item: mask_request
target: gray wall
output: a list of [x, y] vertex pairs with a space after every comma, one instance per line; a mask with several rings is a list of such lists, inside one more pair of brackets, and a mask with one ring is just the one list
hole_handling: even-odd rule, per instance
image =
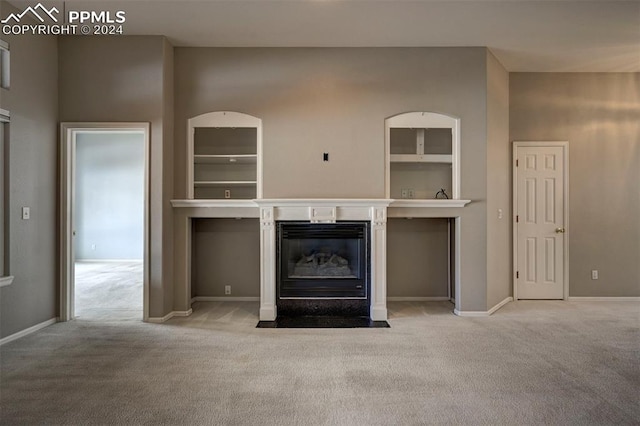
[[[5, 240], [5, 216], [5, 204], [5, 195], [8, 195], [8, 191], [5, 190], [5, 184], [8, 188], [8, 182], [5, 182], [5, 123], [0, 121], [0, 202], [0, 276], [5, 276], [9, 274], [5, 268], [5, 257], [5, 246], [8, 246], [7, 242], [8, 238]], [[6, 130], [9, 127], [7, 123]]]
[[224, 289], [225, 285], [232, 285], [230, 297], [260, 297], [260, 227], [258, 219], [194, 219], [193, 252], [192, 296], [225, 297]]
[[[569, 216], [570, 296], [640, 296], [640, 73], [561, 73], [551, 74], [511, 73], [510, 78], [510, 140], [569, 140]], [[599, 280], [590, 280], [591, 269], [599, 270]]]
[[[194, 224], [193, 243], [193, 255], [192, 296], [207, 296], [224, 297], [224, 285], [232, 285], [232, 293], [230, 297], [260, 297], [259, 280], [260, 266], [259, 247], [259, 219], [195, 219]], [[437, 219], [390, 219], [388, 223], [388, 269], [387, 274], [389, 297], [446, 297], [448, 293], [448, 220]]]
[[[175, 198], [184, 198], [186, 193], [186, 122], [188, 118], [211, 111], [224, 110], [240, 111], [262, 118], [264, 150], [264, 198], [308, 197], [384, 198], [384, 119], [393, 115], [409, 111], [431, 111], [445, 113], [460, 117], [462, 138], [461, 175], [462, 198], [472, 199], [473, 203], [461, 211], [456, 211], [462, 218], [462, 310], [485, 311], [487, 306], [486, 171], [486, 122], [486, 48], [175, 48], [176, 127], [175, 136]], [[331, 161], [322, 162], [322, 152], [329, 152]], [[176, 261], [182, 261], [176, 253]]]
[[[5, 337], [56, 317], [58, 312], [57, 295], [58, 254], [56, 238], [57, 228], [57, 157], [58, 49], [55, 37], [41, 36], [1, 36], [10, 43], [11, 55], [11, 90], [0, 90], [0, 107], [11, 111], [8, 160], [9, 204], [4, 211], [9, 217], [10, 244], [9, 251], [9, 273], [16, 278], [11, 286], [0, 289], [0, 336]], [[0, 17], [17, 10], [5, 2], [0, 2]], [[22, 220], [20, 211], [23, 206], [31, 206], [31, 220]]]
[[60, 96], [59, 111], [60, 121], [67, 122], [85, 121], [102, 122], [151, 122], [150, 155], [150, 239], [149, 243], [150, 257], [149, 275], [150, 291], [149, 309], [152, 317], [164, 316], [173, 309], [173, 253], [171, 248], [173, 235], [173, 224], [171, 207], [169, 201], [172, 197], [173, 144], [172, 137], [172, 89], [169, 83], [172, 75], [172, 52], [165, 39], [159, 36], [71, 37], [59, 38], [59, 84]]
[[[512, 295], [512, 226], [511, 163], [511, 155], [509, 139], [509, 74], [489, 50], [487, 56], [487, 310], [491, 308], [505, 299]], [[502, 218], [499, 218], [498, 210], [502, 210]]]
[[447, 219], [398, 219], [388, 219], [387, 230], [387, 296], [392, 297], [447, 297], [449, 281], [448, 246], [449, 236]]
[[[163, 313], [171, 312], [174, 308], [174, 288], [173, 284], [174, 246], [173, 233], [174, 213], [170, 201], [174, 196], [174, 104], [174, 47], [163, 37], [162, 42], [162, 92], [163, 96], [162, 109], [162, 169], [161, 173], [162, 177], [162, 254], [163, 304]], [[153, 181], [158, 178], [158, 174], [154, 173], [152, 168], [152, 180], [151, 187], [155, 189]]]
[[145, 144], [144, 135], [140, 133], [89, 133], [78, 133], [76, 141], [76, 179], [75, 202], [76, 210], [74, 215], [76, 235], [74, 248], [76, 260], [89, 259], [142, 259], [144, 243], [144, 192]]

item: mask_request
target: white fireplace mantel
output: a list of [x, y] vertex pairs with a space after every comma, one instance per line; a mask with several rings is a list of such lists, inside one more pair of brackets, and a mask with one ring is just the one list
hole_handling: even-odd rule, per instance
[[358, 220], [371, 222], [370, 246], [371, 250], [371, 297], [370, 316], [372, 320], [387, 320], [386, 294], [386, 211], [392, 200], [388, 199], [263, 199], [254, 201], [260, 208], [261, 245], [260, 250], [261, 266], [260, 321], [274, 321], [277, 316], [276, 289], [276, 233], [275, 222], [289, 220], [309, 221], [313, 223], [334, 223], [339, 220]]

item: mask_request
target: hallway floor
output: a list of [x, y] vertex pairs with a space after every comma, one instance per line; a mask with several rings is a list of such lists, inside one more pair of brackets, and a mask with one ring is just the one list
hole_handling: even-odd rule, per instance
[[76, 317], [85, 320], [95, 320], [99, 321], [112, 320], [141, 320], [143, 315], [143, 261], [78, 261], [75, 265], [75, 309]]

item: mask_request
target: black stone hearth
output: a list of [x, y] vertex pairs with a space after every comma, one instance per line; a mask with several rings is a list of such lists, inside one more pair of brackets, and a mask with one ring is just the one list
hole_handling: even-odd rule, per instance
[[288, 317], [305, 316], [322, 316], [345, 317], [369, 317], [369, 303], [368, 299], [360, 300], [362, 299], [280, 299], [277, 306], [278, 312], [278, 316]]
[[292, 317], [278, 316], [275, 321], [259, 321], [256, 328], [389, 328], [390, 326], [387, 321], [374, 321], [367, 317], [321, 316], [298, 316]]

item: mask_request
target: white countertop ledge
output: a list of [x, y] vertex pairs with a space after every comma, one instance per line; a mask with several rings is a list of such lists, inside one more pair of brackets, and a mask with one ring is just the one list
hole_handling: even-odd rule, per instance
[[470, 200], [452, 199], [430, 199], [426, 200], [408, 199], [308, 199], [297, 198], [293, 199], [277, 199], [231, 200], [217, 199], [213, 200], [197, 199], [183, 199], [171, 200], [171, 204], [175, 208], [245, 208], [268, 207], [300, 207], [323, 206], [358, 207], [366, 206], [400, 208], [460, 208], [464, 207], [472, 201]]
[[430, 199], [426, 200], [406, 199], [401, 199], [397, 200], [393, 200], [389, 207], [393, 208], [397, 207], [408, 208], [460, 208], [464, 207], [471, 202], [471, 200], [453, 199]]
[[223, 208], [227, 207], [234, 208], [257, 208], [257, 204], [252, 199], [241, 200], [213, 199], [215, 200], [203, 199], [177, 199], [175, 200], [171, 200], [171, 203], [174, 208], [196, 208], [200, 207], [207, 208]]

